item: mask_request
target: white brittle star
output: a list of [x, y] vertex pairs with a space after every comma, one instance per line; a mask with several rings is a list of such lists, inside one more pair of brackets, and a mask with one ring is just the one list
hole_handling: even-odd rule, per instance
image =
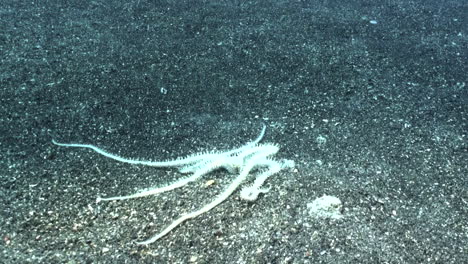
[[93, 145], [83, 144], [77, 144], [59, 143], [54, 140], [51, 141], [58, 146], [89, 148], [104, 156], [121, 162], [158, 167], [176, 167], [182, 173], [193, 173], [189, 176], [181, 179], [165, 186], [147, 189], [130, 195], [104, 198], [98, 198], [97, 202], [103, 201], [128, 199], [146, 196], [168, 191], [181, 187], [215, 170], [222, 168], [233, 174], [238, 172], [237, 176], [226, 189], [213, 200], [198, 210], [182, 215], [162, 231], [156, 235], [147, 240], [137, 243], [142, 245], [146, 245], [154, 242], [167, 234], [173, 229], [186, 220], [196, 217], [210, 210], [228, 198], [248, 176], [252, 172], [259, 168], [267, 168], [258, 172], [255, 176], [254, 183], [243, 188], [240, 193], [240, 198], [250, 201], [256, 200], [259, 194], [270, 190], [261, 187], [267, 178], [285, 168], [290, 168], [294, 167], [294, 161], [290, 160], [283, 160], [279, 161], [269, 158], [277, 153], [280, 148], [274, 144], [259, 144], [265, 133], [266, 126], [263, 126], [261, 133], [256, 139], [238, 148], [222, 152], [216, 152], [200, 153], [173, 160], [163, 161], [149, 161], [129, 159], [118, 156], [105, 151]]

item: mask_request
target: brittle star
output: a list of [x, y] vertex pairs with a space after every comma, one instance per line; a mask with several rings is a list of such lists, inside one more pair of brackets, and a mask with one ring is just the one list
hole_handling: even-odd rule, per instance
[[[142, 242], [137, 242], [137, 244], [146, 245], [154, 242], [166, 235], [180, 224], [189, 219], [194, 218], [210, 210], [221, 203], [229, 197], [248, 176], [252, 171], [257, 172], [254, 182], [250, 185], [243, 188], [240, 193], [240, 197], [245, 200], [252, 201], [256, 200], [259, 194], [268, 192], [270, 188], [260, 188], [267, 178], [285, 168], [294, 168], [294, 161], [285, 159], [278, 161], [270, 158], [279, 151], [279, 147], [275, 144], [259, 144], [265, 135], [266, 126], [264, 125], [260, 134], [256, 139], [240, 147], [222, 152], [216, 151], [205, 153], [199, 153], [182, 158], [164, 161], [150, 161], [130, 159], [124, 158], [108, 152], [93, 145], [85, 144], [62, 143], [52, 140], [53, 144], [66, 147], [72, 147], [89, 148], [106, 157], [122, 162], [157, 167], [175, 167], [182, 173], [191, 173], [191, 175], [165, 186], [147, 189], [130, 195], [103, 198], [98, 197], [96, 202], [115, 200], [122, 200], [147, 196], [172, 190], [183, 186], [215, 170], [224, 169], [233, 174], [238, 173], [237, 177], [228, 185], [226, 189], [213, 200], [198, 210], [182, 215], [158, 234]], [[259, 168], [266, 168], [262, 170], [256, 170]]]

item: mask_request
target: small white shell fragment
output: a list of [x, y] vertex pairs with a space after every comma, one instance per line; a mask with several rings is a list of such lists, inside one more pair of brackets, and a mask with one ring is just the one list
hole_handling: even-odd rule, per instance
[[344, 216], [341, 213], [342, 203], [339, 198], [332, 196], [325, 195], [321, 197], [316, 199], [312, 202], [307, 204], [307, 208], [309, 209], [309, 213], [312, 217], [317, 218], [325, 218], [338, 219]]

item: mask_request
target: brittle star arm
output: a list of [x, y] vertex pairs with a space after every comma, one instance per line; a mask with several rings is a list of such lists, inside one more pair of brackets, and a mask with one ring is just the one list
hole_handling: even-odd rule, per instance
[[244, 150], [252, 147], [259, 143], [265, 134], [266, 127], [267, 126], [263, 125], [262, 130], [260, 134], [255, 140], [251, 141], [240, 147], [235, 149], [223, 152], [218, 152], [200, 153], [177, 159], [164, 161], [151, 161], [132, 159], [125, 158], [111, 153], [104, 150], [94, 145], [89, 144], [67, 143], [62, 143], [52, 140], [52, 143], [59, 146], [68, 147], [73, 147], [86, 148], [91, 149], [100, 154], [108, 158], [116, 160], [121, 162], [138, 165], [142, 165], [158, 167], [177, 167], [186, 166], [184, 172], [194, 172], [187, 169], [192, 164], [215, 158], [220, 155], [230, 155], [241, 152]]
[[147, 196], [156, 194], [172, 190], [183, 186], [191, 182], [196, 180], [206, 174], [207, 174], [224, 166], [224, 164], [218, 160], [212, 160], [207, 163], [204, 167], [194, 172], [191, 176], [185, 177], [170, 184], [165, 186], [152, 188], [140, 191], [134, 194], [123, 196], [110, 197], [104, 198], [98, 197], [97, 202], [103, 201], [118, 200], [122, 200], [135, 198]]
[[52, 139], [52, 143], [59, 146], [69, 147], [73, 147], [86, 148], [91, 149], [100, 154], [108, 158], [116, 160], [122, 162], [131, 164], [151, 166], [158, 167], [177, 167], [197, 162], [205, 158], [209, 158], [218, 154], [211, 154], [211, 153], [200, 155], [192, 155], [185, 158], [165, 161], [147, 161], [143, 160], [131, 159], [124, 158], [106, 151], [96, 146], [89, 144], [64, 143], [60, 143]]

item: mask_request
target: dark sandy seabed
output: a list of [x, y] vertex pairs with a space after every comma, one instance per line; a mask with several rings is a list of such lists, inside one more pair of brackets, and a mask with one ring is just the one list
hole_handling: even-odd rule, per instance
[[[33, 1], [3, 0], [0, 9], [0, 195], [1, 263], [445, 263], [467, 263], [468, 245], [468, 87], [468, 2], [463, 0], [329, 1], [209, 1], [141, 1]], [[182, 176], [175, 170], [125, 164], [104, 157], [88, 149], [56, 147], [51, 141], [93, 144], [125, 157], [153, 160], [164, 160], [204, 151], [230, 149], [255, 139], [263, 124], [268, 128], [262, 142], [277, 143], [281, 148], [274, 158], [295, 160], [295, 170], [284, 170], [269, 178], [264, 185], [271, 190], [252, 203], [241, 200], [237, 191], [221, 204], [205, 214], [184, 223], [157, 242], [144, 247], [135, 243], [158, 233], [180, 215], [201, 207], [223, 191], [236, 176], [220, 169], [178, 190], [138, 199], [96, 203], [96, 197], [131, 194], [138, 190], [171, 182]], [[342, 203], [340, 219], [318, 219], [311, 216], [307, 204], [324, 195], [336, 196]]]

